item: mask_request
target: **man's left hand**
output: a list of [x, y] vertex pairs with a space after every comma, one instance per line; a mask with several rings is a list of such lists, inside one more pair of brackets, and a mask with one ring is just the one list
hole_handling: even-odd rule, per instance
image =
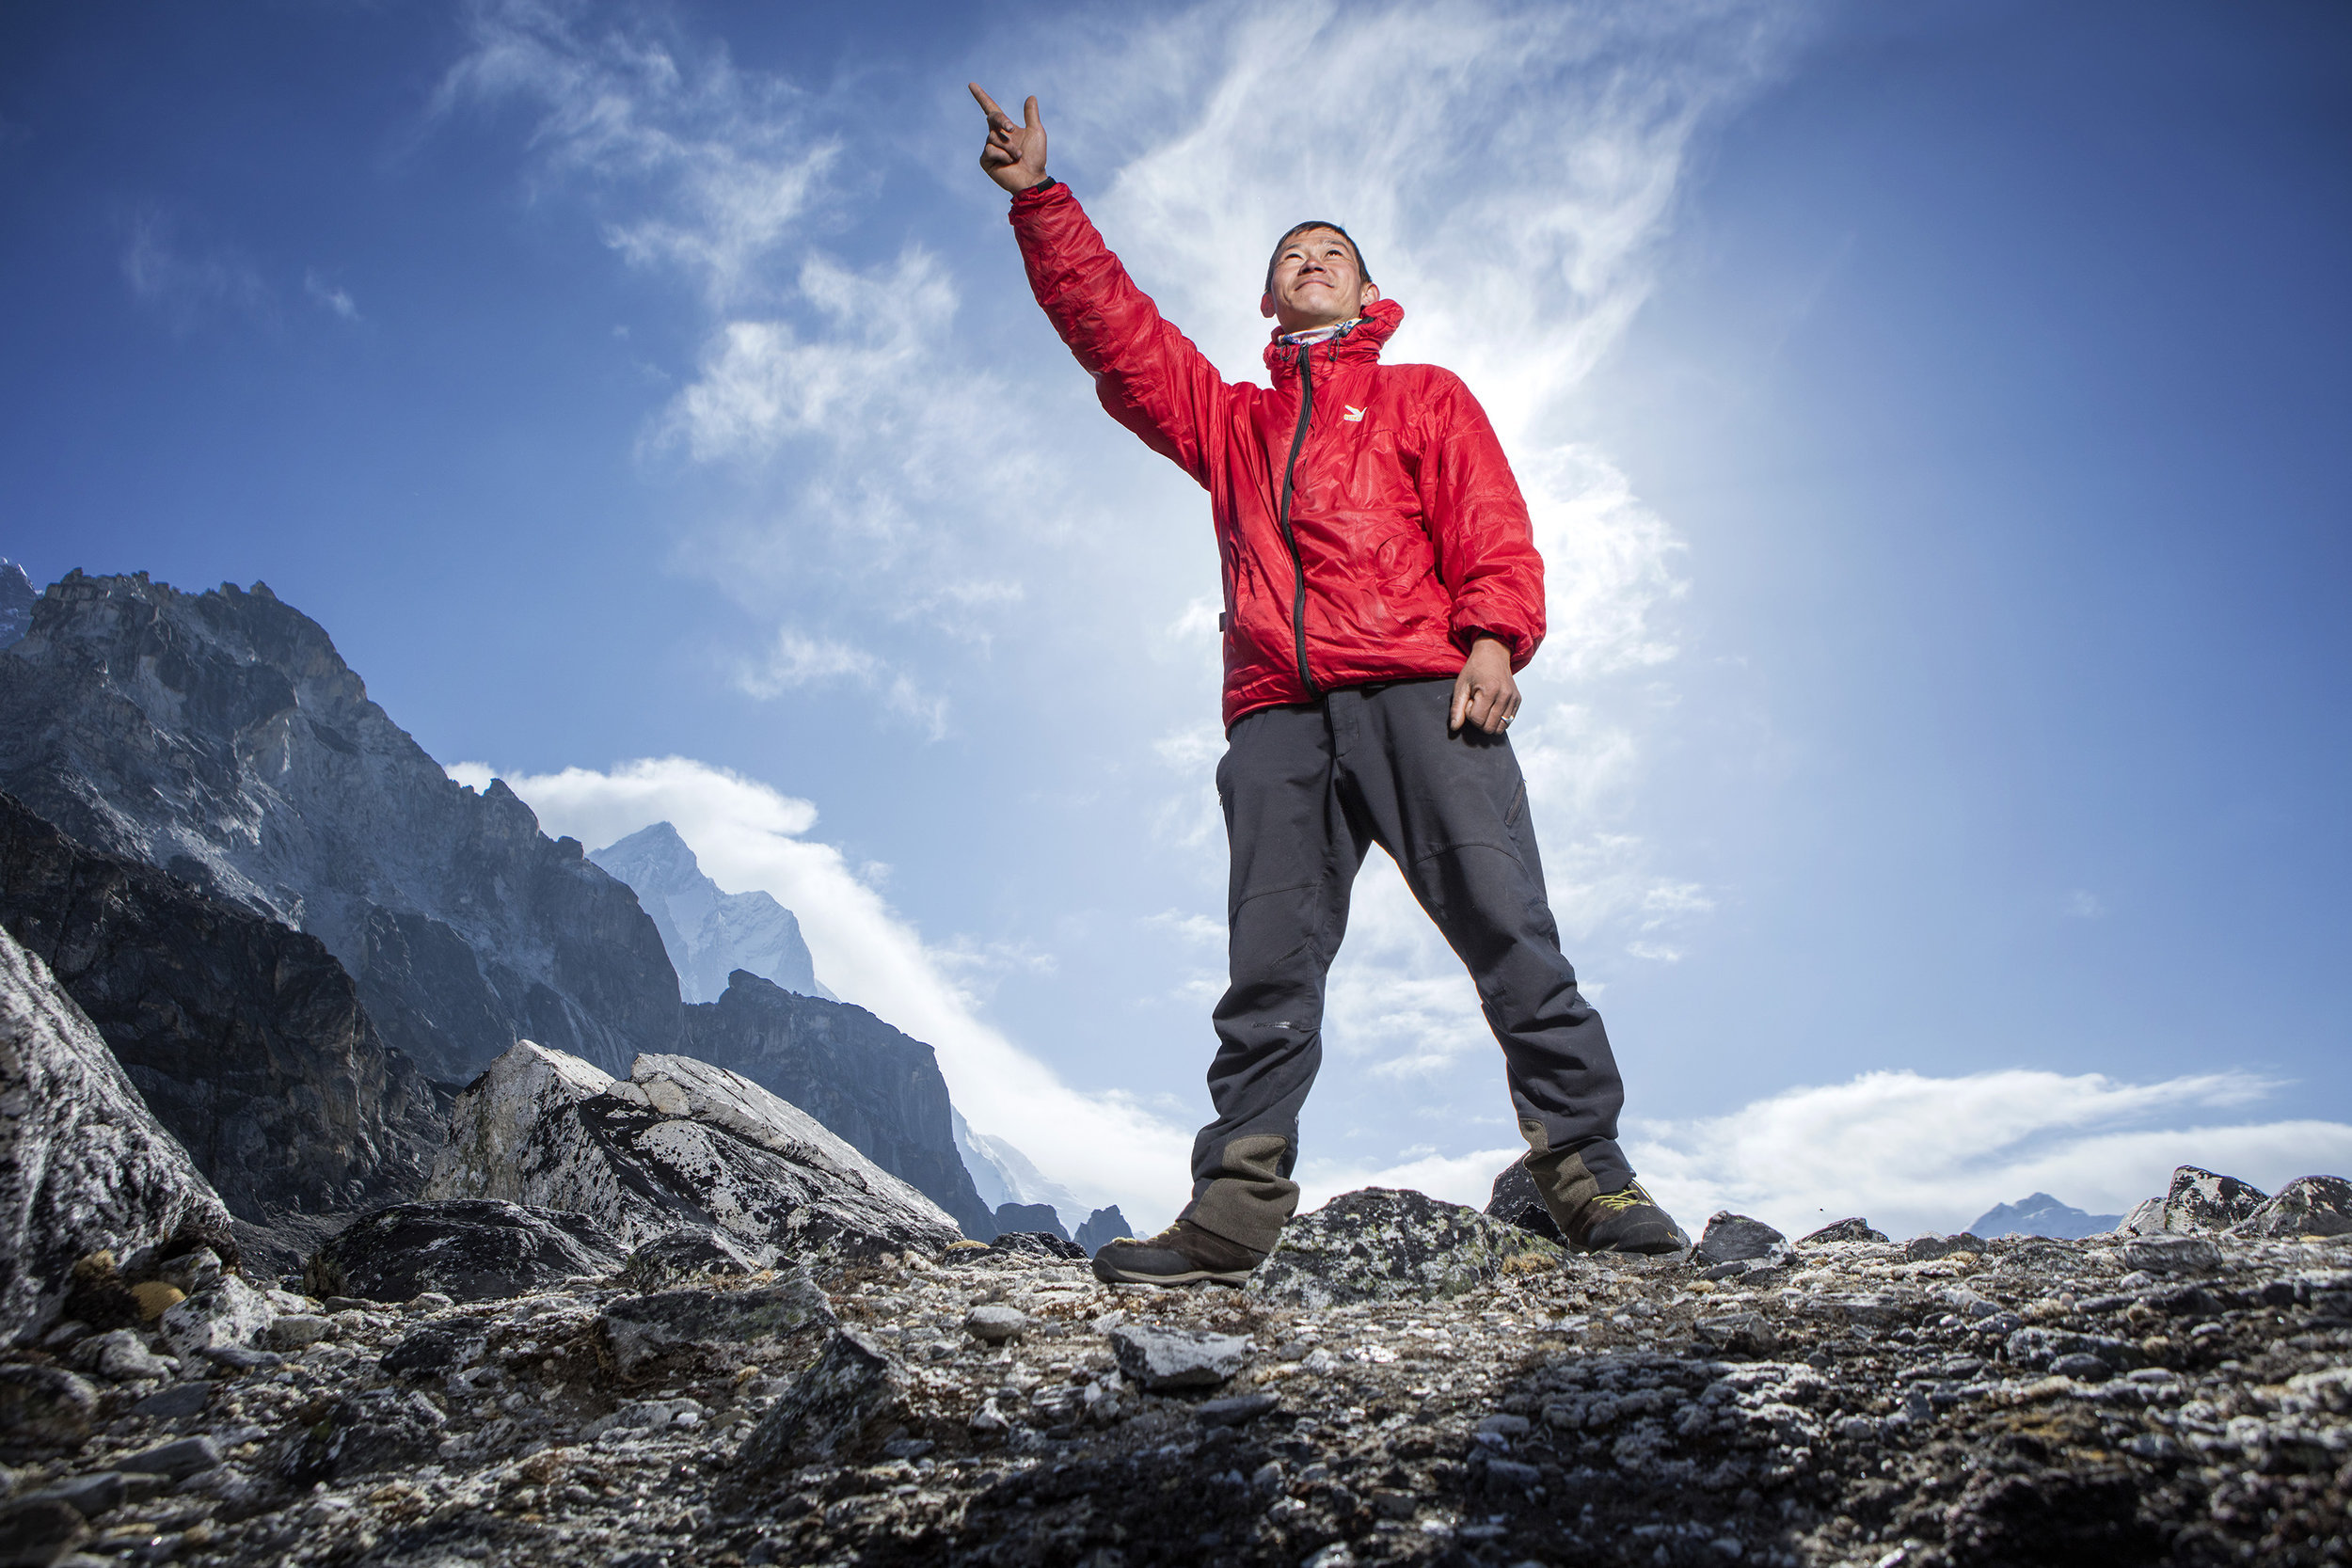
[[1508, 646], [1498, 638], [1478, 635], [1455, 681], [1449, 718], [1449, 733], [1459, 731], [1466, 722], [1474, 724], [1490, 735], [1502, 735], [1519, 708], [1521, 696], [1512, 673]]

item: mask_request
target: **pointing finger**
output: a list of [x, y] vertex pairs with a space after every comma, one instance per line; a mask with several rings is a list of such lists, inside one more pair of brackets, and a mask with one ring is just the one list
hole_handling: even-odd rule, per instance
[[993, 99], [975, 83], [969, 83], [968, 88], [993, 126], [1009, 126], [1009, 119]]

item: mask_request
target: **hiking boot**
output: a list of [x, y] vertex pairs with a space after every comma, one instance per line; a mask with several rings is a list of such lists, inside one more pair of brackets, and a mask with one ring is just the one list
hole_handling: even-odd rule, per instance
[[1570, 1238], [1581, 1250], [1594, 1253], [1606, 1252], [1661, 1255], [1686, 1251], [1692, 1246], [1688, 1237], [1637, 1180], [1613, 1193], [1590, 1196], [1571, 1217]]
[[1206, 1281], [1232, 1286], [1244, 1285], [1251, 1270], [1265, 1256], [1203, 1229], [1181, 1218], [1168, 1228], [1148, 1240], [1122, 1238], [1105, 1244], [1092, 1257], [1093, 1275], [1105, 1284], [1135, 1283], [1172, 1286]]

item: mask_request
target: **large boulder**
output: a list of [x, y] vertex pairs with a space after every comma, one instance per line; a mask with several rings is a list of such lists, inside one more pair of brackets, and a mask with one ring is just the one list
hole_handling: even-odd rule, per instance
[[1552, 1242], [1565, 1244], [1565, 1238], [1551, 1216], [1531, 1174], [1521, 1159], [1513, 1161], [1494, 1178], [1486, 1214]]
[[2191, 1165], [2177, 1166], [2165, 1196], [2146, 1200], [2130, 1211], [2117, 1229], [2137, 1234], [2207, 1234], [2222, 1232], [2249, 1217], [2267, 1201], [2268, 1195], [2239, 1180]]
[[155, 1117], [183, 1145], [238, 1219], [265, 1227], [282, 1213], [347, 1212], [411, 1196], [422, 1183], [440, 1132], [437, 1107], [412, 1062], [381, 1041], [344, 968], [317, 938], [202, 895], [151, 866], [83, 847], [9, 796], [0, 793], [0, 925], [38, 954], [99, 1031]]
[[2229, 1228], [2232, 1235], [2269, 1238], [2321, 1237], [2352, 1233], [2352, 1181], [2335, 1176], [2308, 1176], [2293, 1180]]
[[987, 1240], [1003, 1228], [1062, 1230], [1058, 1222], [1001, 1224], [982, 1199], [955, 1141], [951, 1100], [932, 1049], [858, 1006], [794, 991], [738, 968], [715, 1002], [686, 1007], [686, 1054], [741, 1075], [803, 1111], [882, 1169], [919, 1191], [955, 1218], [972, 1239]]
[[571, 1277], [610, 1275], [621, 1267], [626, 1255], [601, 1225], [588, 1216], [485, 1199], [400, 1204], [362, 1216], [320, 1248], [307, 1268], [307, 1289], [319, 1298], [339, 1295], [389, 1302], [405, 1302], [433, 1291], [460, 1302], [501, 1299], [555, 1286]]
[[425, 1192], [430, 1198], [485, 1197], [586, 1213], [619, 1245], [631, 1249], [675, 1231], [716, 1229], [748, 1243], [803, 1256], [869, 1257], [898, 1249], [937, 1250], [961, 1238], [955, 1221], [914, 1188], [880, 1169], [806, 1114], [736, 1073], [675, 1055], [640, 1055], [628, 1080], [616, 1080], [585, 1062], [526, 1041], [517, 1044], [462, 1093], [452, 1113], [450, 1136]]
[[177, 1140], [157, 1121], [94, 1026], [52, 977], [45, 964], [0, 930], [0, 1344], [20, 1339], [48, 1323], [74, 1285], [73, 1265], [90, 1254], [106, 1252], [126, 1259], [183, 1234], [226, 1234], [230, 1216], [218, 1196]]
[[315, 935], [347, 968], [380, 1035], [436, 1081], [463, 1083], [521, 1037], [538, 1037], [616, 1069], [642, 1049], [674, 1049], [683, 1036], [677, 983], [656, 928], [628, 888], [588, 861], [577, 841], [548, 838], [529, 807], [499, 781], [479, 792], [456, 783], [373, 701], [323, 628], [259, 585], [189, 594], [140, 575], [93, 578], [75, 571], [45, 591], [25, 636], [0, 655], [0, 785], [80, 843], [167, 870], [209, 895]]
[[1507, 1270], [1549, 1270], [1565, 1257], [1560, 1246], [1465, 1206], [1437, 1200], [1418, 1191], [1368, 1188], [1341, 1196], [1287, 1226], [1277, 1251], [1254, 1271], [1247, 1291], [1267, 1300], [1317, 1309], [1358, 1302], [1453, 1296], [1492, 1280]]

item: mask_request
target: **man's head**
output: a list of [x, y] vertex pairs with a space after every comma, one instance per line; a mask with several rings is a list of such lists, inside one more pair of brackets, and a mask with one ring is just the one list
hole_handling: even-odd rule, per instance
[[1351, 237], [1338, 224], [1312, 219], [1291, 228], [1277, 245], [1268, 267], [1261, 314], [1277, 321], [1283, 332], [1296, 332], [1336, 325], [1359, 316], [1380, 296]]

